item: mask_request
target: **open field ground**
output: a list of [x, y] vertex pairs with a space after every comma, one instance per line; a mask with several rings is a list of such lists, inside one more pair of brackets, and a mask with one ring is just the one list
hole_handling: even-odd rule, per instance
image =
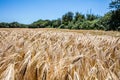
[[120, 80], [120, 32], [106, 31], [108, 32], [102, 31], [80, 30], [69, 30], [49, 29], [19, 29], [1, 28], [0, 31], [0, 80]]

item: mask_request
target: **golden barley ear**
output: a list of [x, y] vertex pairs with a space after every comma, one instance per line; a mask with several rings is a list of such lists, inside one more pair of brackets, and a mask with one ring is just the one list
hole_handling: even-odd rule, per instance
[[[0, 33], [0, 80], [110, 80], [120, 80], [120, 38], [119, 36], [115, 36], [116, 34], [120, 34], [119, 32], [113, 32], [95, 31], [83, 30], [85, 31], [79, 30], [81, 31], [61, 30], [56, 29], [51, 30], [47, 29], [21, 29], [19, 30], [15, 29], [3, 30], [3, 32], [1, 28]], [[110, 34], [113, 33], [115, 34]]]
[[15, 80], [15, 75], [14, 64], [10, 64], [12, 63], [8, 64], [8, 66], [4, 72], [0, 75], [0, 80]]

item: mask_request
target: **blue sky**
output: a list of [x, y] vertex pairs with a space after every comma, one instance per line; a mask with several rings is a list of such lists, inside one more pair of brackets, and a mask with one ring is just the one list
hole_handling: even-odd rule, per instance
[[61, 18], [62, 15], [69, 11], [75, 12], [79, 12], [83, 14], [90, 13], [90, 10], [92, 14], [93, 13], [97, 15], [103, 15], [110, 10], [108, 8], [110, 2], [112, 1], [110, 0], [0, 0], [0, 22], [11, 22], [15, 21], [26, 24], [29, 24], [33, 22], [38, 20], [39, 19], [50, 19], [50, 20], [54, 19]]

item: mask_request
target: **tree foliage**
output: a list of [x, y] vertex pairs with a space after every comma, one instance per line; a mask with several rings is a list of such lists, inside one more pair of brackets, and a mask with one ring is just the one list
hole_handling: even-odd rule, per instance
[[114, 10], [109, 11], [111, 12], [111, 14], [110, 19], [108, 24], [109, 24], [110, 29], [113, 30], [120, 30], [120, 0], [113, 0], [109, 5], [110, 8]]
[[112, 9], [103, 16], [102, 17], [97, 15], [91, 14], [84, 14], [77, 12], [75, 14], [72, 12], [68, 12], [65, 14], [60, 18], [53, 20], [43, 20], [41, 19], [32, 23], [32, 24], [27, 25], [18, 23], [19, 22], [6, 23], [2, 22], [1, 24], [0, 22], [0, 28], [55, 28], [70, 29], [92, 29], [97, 30], [95, 29], [100, 30], [120, 30], [120, 0], [113, 0], [109, 5], [110, 9]]
[[67, 24], [73, 20], [73, 15], [75, 15], [71, 12], [70, 12], [66, 13], [66, 14], [62, 16], [62, 24], [69, 25]]
[[120, 0], [112, 0], [112, 1], [109, 5], [109, 7], [115, 9], [115, 10], [119, 10], [120, 8]]

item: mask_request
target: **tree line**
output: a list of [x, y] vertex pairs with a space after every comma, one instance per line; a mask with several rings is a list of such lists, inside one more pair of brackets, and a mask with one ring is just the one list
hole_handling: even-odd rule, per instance
[[72, 12], [68, 12], [61, 17], [61, 18], [54, 20], [43, 20], [41, 19], [32, 23], [32, 24], [27, 25], [18, 23], [19, 22], [6, 23], [4, 22], [0, 23], [0, 28], [55, 28], [70, 29], [84, 29], [91, 30], [89, 29], [98, 30], [115, 30], [119, 31], [120, 29], [120, 0], [113, 0], [109, 5], [110, 11], [105, 14], [104, 16], [100, 16], [92, 14], [85, 14], [87, 15], [78, 12], [74, 13]]

